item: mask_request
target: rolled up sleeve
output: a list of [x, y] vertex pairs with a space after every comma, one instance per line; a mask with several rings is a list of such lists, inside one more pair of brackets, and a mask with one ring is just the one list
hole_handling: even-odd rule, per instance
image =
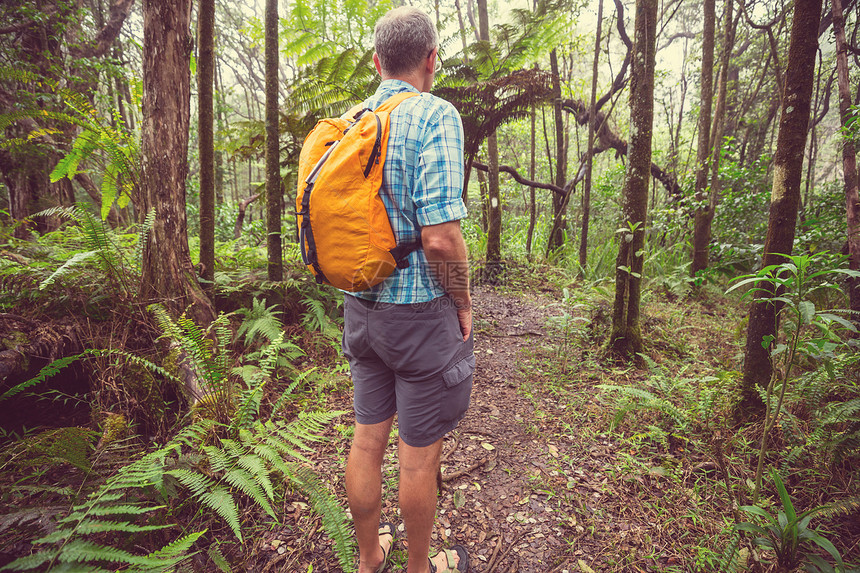
[[436, 113], [427, 124], [427, 136], [419, 155], [413, 197], [416, 207], [416, 216], [418, 224], [423, 227], [467, 218], [467, 210], [462, 198], [464, 175], [463, 143], [464, 139], [462, 123], [458, 112], [452, 105], [448, 104]]

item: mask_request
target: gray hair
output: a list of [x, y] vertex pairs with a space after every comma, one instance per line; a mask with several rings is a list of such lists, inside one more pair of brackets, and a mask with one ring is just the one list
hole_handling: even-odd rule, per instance
[[387, 12], [376, 24], [374, 34], [375, 50], [379, 58], [383, 71], [393, 76], [411, 72], [419, 67], [437, 45], [437, 34], [434, 24], [426, 13], [416, 7], [403, 6]]

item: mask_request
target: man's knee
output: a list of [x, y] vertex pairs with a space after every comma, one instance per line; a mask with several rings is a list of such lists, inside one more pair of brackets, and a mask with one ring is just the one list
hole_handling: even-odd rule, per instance
[[401, 439], [398, 446], [400, 469], [401, 473], [423, 473], [432, 474], [434, 480], [438, 471], [441, 457], [442, 443], [441, 438], [429, 446], [423, 447], [414, 447], [407, 444]]
[[351, 452], [374, 459], [378, 459], [381, 462], [388, 444], [390, 431], [393, 418], [380, 423], [371, 425], [356, 424], [351, 448]]

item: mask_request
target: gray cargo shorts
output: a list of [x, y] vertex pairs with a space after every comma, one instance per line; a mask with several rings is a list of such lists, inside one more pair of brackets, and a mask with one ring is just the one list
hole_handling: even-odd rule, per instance
[[344, 307], [343, 351], [349, 362], [354, 388], [354, 406], [357, 423], [370, 425], [382, 422], [397, 413], [400, 438], [411, 447], [423, 447], [431, 445], [454, 428], [464, 416], [469, 405], [475, 361], [472, 336], [464, 343], [453, 301], [447, 295], [428, 302], [411, 304], [375, 303], [346, 294]]

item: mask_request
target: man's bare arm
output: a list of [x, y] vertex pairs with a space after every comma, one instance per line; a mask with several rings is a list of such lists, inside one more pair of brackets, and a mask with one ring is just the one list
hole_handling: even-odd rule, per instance
[[464, 341], [468, 339], [472, 329], [471, 296], [469, 290], [469, 272], [466, 246], [462, 234], [459, 221], [453, 221], [435, 225], [422, 227], [422, 245], [431, 270], [453, 300], [456, 308]]

